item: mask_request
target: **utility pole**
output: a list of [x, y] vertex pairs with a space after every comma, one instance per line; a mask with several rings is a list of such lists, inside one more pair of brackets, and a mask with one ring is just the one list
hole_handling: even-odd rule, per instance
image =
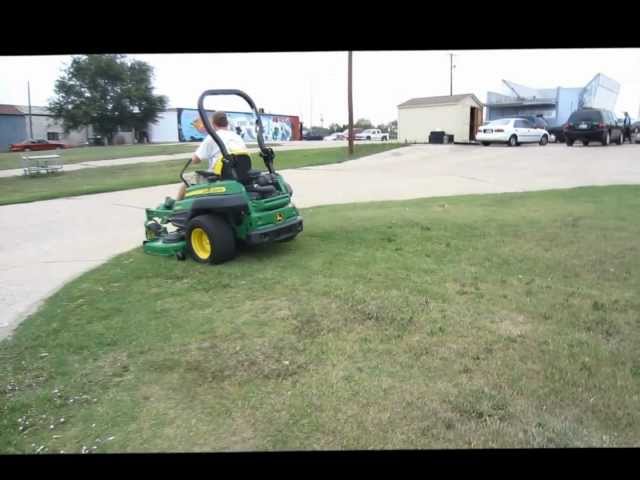
[[453, 67], [454, 69], [453, 62], [453, 54], [449, 54], [450, 56], [450, 96], [452, 96], [453, 95], [452, 90], [452, 83]]
[[29, 81], [27, 82], [28, 86], [28, 105], [29, 119], [30, 139], [33, 140], [32, 116], [31, 102], [30, 95], [30, 83]]
[[312, 133], [312, 109], [313, 104], [312, 97], [312, 83], [310, 83], [310, 112], [309, 127], [309, 131], [311, 135]]
[[348, 135], [349, 155], [353, 155], [354, 151], [353, 138], [353, 110], [352, 87], [352, 51], [348, 51], [348, 103], [349, 131]]

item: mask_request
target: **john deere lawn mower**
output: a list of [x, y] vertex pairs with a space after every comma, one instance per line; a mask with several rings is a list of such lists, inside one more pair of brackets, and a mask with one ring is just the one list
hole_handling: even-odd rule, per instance
[[[223, 168], [219, 174], [208, 171], [197, 171], [207, 182], [189, 186], [184, 174], [191, 161], [187, 161], [179, 176], [187, 186], [185, 198], [179, 201], [169, 198], [155, 209], [146, 209], [145, 231], [147, 240], [142, 243], [145, 253], [166, 256], [174, 256], [183, 261], [189, 255], [198, 262], [216, 264], [231, 260], [235, 255], [238, 244], [252, 245], [292, 240], [303, 230], [303, 220], [292, 201], [292, 189], [274, 169], [274, 151], [264, 145], [262, 120], [254, 102], [247, 94], [239, 90], [207, 90], [199, 97], [198, 106], [199, 114], [206, 130], [220, 148]], [[213, 128], [204, 108], [204, 98], [215, 95], [238, 95], [246, 101], [256, 115], [256, 131], [260, 153], [267, 170], [261, 171], [252, 169], [250, 156], [246, 153], [230, 153]]]

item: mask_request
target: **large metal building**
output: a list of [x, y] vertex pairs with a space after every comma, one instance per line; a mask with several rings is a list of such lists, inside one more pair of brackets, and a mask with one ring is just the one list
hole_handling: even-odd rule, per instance
[[520, 116], [542, 116], [550, 126], [555, 127], [563, 125], [575, 110], [586, 107], [601, 108], [613, 111], [616, 105], [620, 84], [602, 74], [597, 74], [585, 87], [569, 88], [561, 87], [537, 89], [521, 85], [503, 79], [504, 93], [488, 92], [486, 106], [486, 119], [490, 121], [501, 118]]
[[0, 105], [0, 151], [9, 151], [9, 145], [23, 140], [27, 138], [27, 127], [25, 121], [24, 114], [13, 105]]

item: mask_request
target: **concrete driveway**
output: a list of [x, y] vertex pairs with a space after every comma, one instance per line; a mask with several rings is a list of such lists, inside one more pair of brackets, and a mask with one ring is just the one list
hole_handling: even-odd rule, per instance
[[[340, 164], [310, 167], [282, 172], [294, 189], [294, 201], [300, 207], [342, 203], [468, 194], [527, 191], [593, 185], [640, 184], [640, 145], [573, 147], [562, 145], [508, 147], [498, 146], [421, 145], [403, 148]], [[7, 336], [18, 323], [37, 308], [42, 301], [74, 277], [104, 262], [115, 255], [140, 245], [143, 238], [143, 208], [157, 205], [166, 196], [175, 196], [177, 184], [15, 205], [0, 206], [0, 223], [5, 226], [3, 240], [0, 245], [0, 338]]]

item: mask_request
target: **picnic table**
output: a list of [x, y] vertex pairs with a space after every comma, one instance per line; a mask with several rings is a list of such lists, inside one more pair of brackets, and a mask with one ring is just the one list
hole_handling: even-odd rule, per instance
[[22, 157], [22, 166], [24, 175], [37, 175], [42, 173], [46, 174], [63, 170], [64, 163], [61, 155], [38, 155], [34, 156], [24, 155]]

